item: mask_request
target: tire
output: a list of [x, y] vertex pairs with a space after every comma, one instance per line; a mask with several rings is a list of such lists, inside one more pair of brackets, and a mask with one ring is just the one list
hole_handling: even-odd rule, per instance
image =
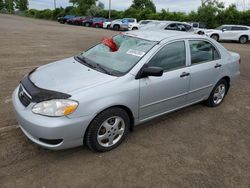
[[[98, 152], [104, 152], [112, 150], [119, 146], [126, 137], [128, 135], [130, 127], [130, 119], [127, 113], [127, 112], [120, 108], [116, 107], [105, 110], [105, 111], [102, 112], [94, 118], [94, 119], [89, 126], [86, 132], [84, 139], [85, 144], [92, 150]], [[113, 123], [116, 122], [118, 123]]]
[[218, 43], [219, 39], [219, 36], [217, 34], [213, 34], [212, 36], [211, 34], [211, 38], [217, 41]]
[[85, 23], [86, 28], [87, 27], [90, 27], [90, 24], [89, 23]]
[[120, 26], [119, 25], [115, 25], [113, 28], [114, 30], [119, 31], [120, 30]]
[[242, 44], [246, 44], [248, 41], [248, 37], [246, 36], [242, 36], [239, 38], [239, 42]]
[[96, 26], [95, 24], [95, 28], [99, 28], [99, 27], [98, 23]]
[[228, 92], [229, 86], [228, 82], [224, 79], [223, 79], [219, 81], [213, 89], [209, 97], [205, 102], [208, 107], [216, 107], [222, 104], [227, 93]]

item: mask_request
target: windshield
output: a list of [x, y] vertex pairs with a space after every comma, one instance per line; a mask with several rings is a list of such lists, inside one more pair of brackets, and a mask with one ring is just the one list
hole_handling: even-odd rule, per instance
[[162, 29], [166, 24], [166, 22], [151, 22], [147, 24], [140, 29], [146, 30], [150, 29], [153, 30], [151, 29], [155, 30]]
[[109, 70], [105, 72], [108, 72], [113, 75], [117, 76], [126, 74], [132, 67], [136, 65], [141, 58], [158, 42], [149, 41], [120, 34], [112, 38], [103, 40], [102, 43], [99, 44], [85, 52], [84, 52], [77, 57], [84, 60], [86, 64], [97, 69], [101, 67], [102, 69]]
[[215, 29], [217, 30], [222, 30], [224, 26], [220, 26]]

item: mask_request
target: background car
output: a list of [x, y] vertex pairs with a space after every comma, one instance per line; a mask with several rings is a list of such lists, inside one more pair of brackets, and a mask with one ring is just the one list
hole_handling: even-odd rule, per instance
[[154, 21], [158, 21], [156, 20], [142, 20], [138, 22], [138, 29], [139, 29], [148, 24], [149, 23], [153, 22]]
[[91, 25], [95, 22], [98, 22], [106, 19], [104, 18], [88, 18], [90, 19], [85, 19], [87, 20], [82, 21], [82, 25], [88, 27], [93, 26]]
[[114, 22], [111, 23], [110, 28], [116, 30], [116, 31], [123, 30], [137, 30], [139, 28], [139, 24], [137, 23], [137, 19], [133, 18], [123, 18], [123, 19], [118, 21], [118, 20]]
[[202, 35], [203, 33], [204, 35], [204, 31], [205, 31], [207, 27], [205, 26], [207, 25], [201, 22], [188, 22], [193, 28], [195, 33], [198, 34]]
[[112, 22], [110, 20], [103, 18], [99, 18], [101, 19], [93, 19], [92, 27], [101, 28], [103, 28], [104, 21], [105, 23], [106, 21], [109, 22]]
[[74, 15], [67, 15], [63, 17], [58, 17], [58, 19], [57, 19], [59, 23], [63, 24], [67, 22], [67, 20], [77, 17]]
[[246, 44], [250, 39], [250, 28], [249, 26], [239, 25], [223, 25], [215, 29], [206, 30], [205, 29], [204, 34], [212, 38], [217, 41], [225, 40], [232, 41], [237, 41], [241, 43], [242, 44]]
[[111, 29], [110, 28], [112, 22], [117, 22], [121, 21], [121, 19], [117, 19], [115, 20], [106, 20], [103, 24], [103, 28], [107, 29]]
[[80, 17], [73, 18], [68, 20], [67, 23], [75, 25], [82, 25], [82, 22], [85, 20], [91, 19], [94, 17], [90, 16], [84, 17], [86, 16], [82, 16]]
[[140, 30], [170, 30], [179, 31], [190, 32], [194, 32], [194, 31], [193, 27], [189, 24], [184, 22], [168, 21], [153, 21], [142, 27], [141, 26]]

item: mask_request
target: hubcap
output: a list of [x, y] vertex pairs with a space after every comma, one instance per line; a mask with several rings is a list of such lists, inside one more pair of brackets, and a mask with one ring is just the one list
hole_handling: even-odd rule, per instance
[[224, 97], [226, 92], [226, 88], [224, 84], [220, 84], [216, 89], [214, 93], [214, 95], [213, 99], [215, 104], [217, 105], [221, 103]]
[[240, 39], [241, 43], [246, 43], [247, 42], [247, 38], [245, 37], [243, 37]]
[[100, 127], [97, 134], [97, 140], [100, 145], [104, 147], [110, 147], [116, 144], [122, 137], [124, 133], [125, 129], [125, 124], [124, 120], [121, 117], [115, 116], [104, 121]]
[[218, 41], [218, 37], [215, 35], [214, 34], [211, 38], [217, 41]]

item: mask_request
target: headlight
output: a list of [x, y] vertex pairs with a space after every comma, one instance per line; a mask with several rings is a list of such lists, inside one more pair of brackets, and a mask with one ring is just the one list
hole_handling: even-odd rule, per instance
[[47, 116], [56, 117], [62, 116], [66, 116], [74, 112], [76, 109], [78, 105], [78, 104], [76, 101], [63, 99], [54, 99], [56, 100], [52, 100], [41, 102], [35, 105], [32, 109], [32, 111], [33, 113]]

